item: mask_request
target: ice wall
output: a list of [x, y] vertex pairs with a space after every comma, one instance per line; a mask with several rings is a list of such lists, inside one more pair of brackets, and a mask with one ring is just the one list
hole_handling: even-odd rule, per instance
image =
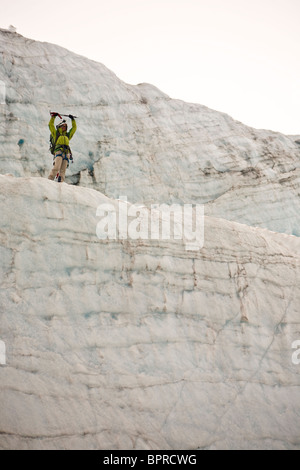
[[205, 221], [205, 245], [200, 251], [187, 251], [181, 241], [127, 240], [99, 240], [96, 235], [98, 204], [109, 203], [118, 207], [118, 203], [94, 190], [56, 183], [40, 178], [20, 178], [0, 176], [0, 249], [1, 255], [0, 338], [6, 344], [6, 365], [0, 365], [0, 448], [5, 449], [247, 449], [300, 449], [299, 404], [300, 366], [293, 362], [293, 341], [300, 338], [299, 309], [300, 297], [299, 238], [209, 217]]
[[96, 189], [114, 199], [124, 194], [132, 203], [206, 203], [206, 214], [298, 236], [300, 223], [299, 198], [299, 171], [300, 154], [299, 137], [291, 137], [265, 130], [252, 129], [224, 114], [199, 105], [172, 99], [152, 85], [144, 84], [132, 86], [123, 82], [104, 66], [52, 44], [37, 42], [5, 30], [0, 30], [0, 83], [5, 85], [5, 104], [0, 104], [0, 172], [21, 176], [47, 176], [52, 162], [48, 149], [49, 131], [47, 126], [50, 110], [79, 115], [77, 132], [72, 141], [74, 160], [68, 171], [68, 182]]

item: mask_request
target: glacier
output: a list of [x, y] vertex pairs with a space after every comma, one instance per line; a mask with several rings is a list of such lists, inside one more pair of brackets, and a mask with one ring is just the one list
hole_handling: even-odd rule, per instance
[[51, 156], [48, 151], [49, 131], [48, 126], [49, 110], [78, 115], [78, 132], [71, 143], [75, 161], [68, 171], [67, 182], [95, 189], [115, 199], [125, 194], [132, 203], [171, 202], [206, 204], [206, 213], [213, 216], [299, 236], [300, 216], [299, 207], [300, 153], [299, 136], [288, 136], [270, 131], [252, 129], [226, 115], [200, 105], [172, 99], [152, 85], [142, 84], [135, 86], [125, 84], [103, 65], [87, 59], [54, 45], [30, 40], [10, 31], [0, 30], [0, 81], [5, 89], [5, 103], [0, 105], [1, 116], [0, 125], [0, 171], [18, 176], [47, 176], [51, 166]]
[[[0, 392], [0, 449], [300, 449], [300, 366], [293, 358], [295, 341], [300, 340], [299, 304], [300, 298], [299, 179], [300, 137], [250, 128], [226, 115], [200, 105], [174, 100], [150, 84], [126, 85], [104, 66], [52, 44], [33, 41], [11, 31], [0, 29], [0, 241], [1, 262], [0, 329]], [[121, 196], [126, 196], [129, 204], [205, 204], [205, 245], [197, 251], [187, 250], [183, 240], [99, 239], [96, 234], [98, 205], [109, 204], [117, 208]], [[71, 143], [75, 161], [67, 171], [67, 183], [59, 184], [46, 179], [51, 166], [48, 123], [49, 109], [78, 115], [78, 130]]]

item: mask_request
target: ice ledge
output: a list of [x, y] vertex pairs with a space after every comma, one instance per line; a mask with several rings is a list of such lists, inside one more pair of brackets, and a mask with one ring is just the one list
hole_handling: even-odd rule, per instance
[[181, 243], [139, 240], [101, 241], [96, 236], [96, 209], [100, 203], [119, 204], [94, 190], [55, 183], [41, 178], [18, 178], [0, 175], [0, 235], [1, 279], [0, 300], [1, 322], [0, 339], [6, 345], [6, 364], [0, 367], [1, 427], [0, 448], [5, 449], [223, 449], [246, 448], [299, 449], [299, 420], [294, 420], [299, 411], [299, 367], [292, 362], [292, 343], [300, 338], [299, 309], [300, 300], [299, 239], [207, 216], [204, 248], [196, 253], [186, 252]]
[[[54, 202], [62, 203], [64, 202], [69, 205], [80, 199], [84, 205], [91, 205], [91, 208], [97, 208], [100, 203], [112, 203], [118, 210], [119, 204], [119, 199], [109, 198], [97, 190], [80, 186], [76, 186], [65, 183], [61, 184], [50, 181], [46, 178], [36, 177], [16, 177], [11, 174], [0, 175], [1, 187], [0, 191], [5, 194], [6, 191], [12, 195], [24, 191], [30, 197], [38, 203], [38, 194], [43, 199], [51, 200], [52, 197]], [[257, 227], [213, 216], [205, 216], [205, 224], [209, 227], [222, 227], [227, 231], [231, 231], [235, 233], [244, 233], [248, 232], [260, 236], [273, 239], [285, 241], [295, 246], [300, 246], [300, 238], [293, 235], [275, 232], [265, 228]], [[298, 252], [294, 252], [295, 257], [300, 256]], [[151, 202], [155, 205], [155, 200]], [[128, 201], [129, 206], [132, 203]], [[142, 206], [147, 207], [143, 203]]]

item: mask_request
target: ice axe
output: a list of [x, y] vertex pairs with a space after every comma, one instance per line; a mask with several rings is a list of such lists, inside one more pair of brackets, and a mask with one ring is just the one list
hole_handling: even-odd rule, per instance
[[57, 113], [58, 112], [51, 112], [50, 110], [50, 113], [51, 115], [56, 114], [61, 120], [63, 116], [64, 117], [68, 117], [72, 116], [74, 118], [78, 118], [77, 116], [71, 115], [69, 113], [69, 115]]

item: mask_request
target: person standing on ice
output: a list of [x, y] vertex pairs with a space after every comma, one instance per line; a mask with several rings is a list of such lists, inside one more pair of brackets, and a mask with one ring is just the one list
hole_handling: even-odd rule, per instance
[[53, 167], [47, 179], [54, 180], [59, 173], [58, 182], [64, 182], [66, 170], [68, 166], [69, 162], [72, 158], [71, 150], [69, 144], [70, 139], [71, 139], [76, 131], [77, 127], [76, 122], [74, 116], [70, 115], [68, 116], [72, 121], [72, 127], [68, 132], [67, 130], [68, 126], [65, 120], [62, 120], [55, 128], [54, 123], [56, 117], [61, 115], [57, 113], [51, 113], [51, 117], [49, 123], [49, 127], [54, 143], [55, 141], [54, 160]]

